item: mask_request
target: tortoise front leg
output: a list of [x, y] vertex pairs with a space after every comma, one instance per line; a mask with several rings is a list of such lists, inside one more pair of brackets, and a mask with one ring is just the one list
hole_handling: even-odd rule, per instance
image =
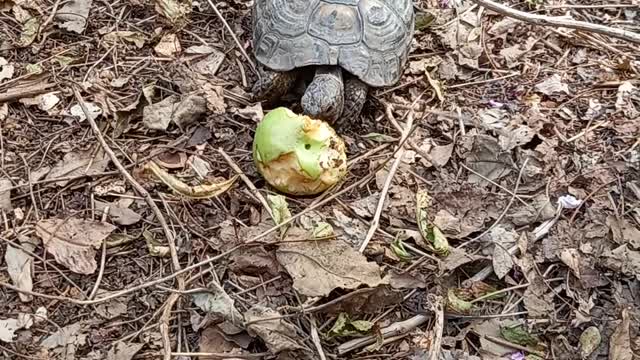
[[296, 71], [283, 72], [273, 71], [259, 66], [258, 70], [260, 74], [260, 77], [253, 86], [252, 91], [254, 101], [264, 101], [269, 105], [273, 105], [292, 89], [296, 81], [297, 75]]
[[369, 86], [356, 77], [348, 77], [345, 82], [345, 95], [344, 106], [341, 118], [343, 122], [355, 124], [358, 120], [367, 97]]
[[319, 66], [316, 70], [315, 75], [313, 80], [306, 90], [301, 101], [304, 113], [312, 118], [324, 120], [331, 124], [335, 122], [342, 115], [344, 100], [344, 86], [341, 68], [336, 66]]

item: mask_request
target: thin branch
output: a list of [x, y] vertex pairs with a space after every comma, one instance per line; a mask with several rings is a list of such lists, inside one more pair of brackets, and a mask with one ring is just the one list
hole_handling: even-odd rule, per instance
[[395, 155], [395, 159], [390, 169], [385, 181], [374, 217], [371, 223], [370, 227], [364, 240], [360, 247], [359, 251], [363, 252], [372, 238], [375, 232], [378, 228], [381, 215], [389, 188], [401, 161], [404, 155], [405, 149], [403, 145], [410, 133], [410, 131], [413, 125], [413, 110], [409, 110], [410, 112], [408, 116], [407, 122], [403, 131], [399, 145], [399, 150]]
[[640, 44], [640, 34], [616, 28], [612, 28], [607, 26], [585, 22], [556, 17], [551, 17], [543, 15], [533, 14], [514, 9], [502, 4], [489, 0], [471, 0], [475, 3], [488, 9], [506, 16], [537, 25], [555, 27], [561, 27], [588, 32], [596, 33], [632, 42], [636, 44]]
[[[78, 101], [95, 135], [103, 149], [109, 156], [111, 160], [118, 169], [123, 177], [127, 180], [144, 199], [160, 223], [170, 248], [171, 255], [174, 271], [180, 271], [181, 269], [175, 245], [175, 239], [161, 211], [149, 193], [143, 186], [136, 181], [130, 173], [126, 170], [113, 151], [106, 142], [97, 124], [89, 112], [84, 101], [77, 88], [74, 85], [72, 88], [77, 101]], [[163, 342], [165, 353], [164, 360], [170, 360], [171, 356], [170, 340], [168, 334], [168, 320], [166, 315], [170, 314], [173, 304], [179, 298], [179, 294], [171, 294], [167, 301], [168, 305], [165, 309], [161, 322], [160, 329], [163, 336]], [[182, 275], [177, 277], [178, 285], [178, 290], [184, 290], [184, 278]]]

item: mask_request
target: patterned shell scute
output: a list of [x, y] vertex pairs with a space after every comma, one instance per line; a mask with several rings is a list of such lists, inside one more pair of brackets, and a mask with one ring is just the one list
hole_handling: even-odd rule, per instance
[[255, 0], [253, 30], [254, 49], [257, 60], [272, 70], [287, 71], [295, 68], [313, 65], [339, 65], [371, 86], [390, 86], [398, 81], [407, 59], [413, 35], [414, 17], [412, 0]]

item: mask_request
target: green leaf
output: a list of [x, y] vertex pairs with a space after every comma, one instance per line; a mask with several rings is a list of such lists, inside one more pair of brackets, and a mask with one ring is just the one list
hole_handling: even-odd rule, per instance
[[291, 218], [291, 214], [285, 197], [281, 195], [267, 195], [267, 199], [270, 207], [274, 216], [274, 220], [277, 224], [281, 224]]
[[456, 294], [454, 289], [448, 289], [448, 299], [447, 304], [448, 308], [455, 312], [460, 313], [466, 313], [473, 308], [473, 304], [467, 301], [460, 299]]
[[75, 60], [73, 57], [63, 56], [64, 55], [59, 55], [54, 58], [56, 62], [58, 62], [59, 65], [64, 67], [72, 64]]
[[428, 27], [432, 24], [435, 19], [435, 18], [432, 14], [424, 13], [416, 13], [415, 18], [415, 24], [414, 28], [417, 30], [422, 30]]
[[391, 247], [392, 250], [396, 256], [403, 260], [408, 260], [412, 258], [412, 256], [408, 253], [404, 247], [404, 244], [398, 235], [395, 240], [392, 242]]
[[501, 327], [500, 333], [503, 338], [513, 343], [524, 346], [529, 346], [534, 347], [538, 344], [539, 340], [536, 336], [530, 334], [523, 325], [516, 325], [510, 326]]
[[420, 233], [427, 242], [430, 250], [441, 256], [448, 256], [450, 252], [448, 241], [446, 237], [437, 226], [430, 226], [428, 219], [428, 209], [431, 203], [431, 198], [426, 190], [419, 189], [416, 194], [416, 219]]
[[328, 223], [324, 222], [320, 222], [315, 225], [315, 226], [312, 231], [312, 237], [316, 239], [321, 238], [326, 238], [331, 237], [335, 235], [333, 227]]
[[329, 333], [332, 336], [340, 337], [349, 336], [353, 336], [358, 335], [365, 334], [370, 331], [373, 326], [373, 323], [368, 321], [362, 320], [351, 321], [346, 313], [340, 313]]
[[44, 71], [43, 67], [39, 64], [27, 64], [25, 68], [28, 73], [34, 75], [42, 74]]
[[19, 45], [23, 47], [29, 46], [35, 39], [38, 33], [40, 25], [38, 18], [33, 17], [28, 20], [22, 25], [22, 30], [19, 41]]
[[580, 346], [580, 351], [582, 358], [588, 358], [599, 346], [601, 342], [601, 335], [599, 330], [596, 326], [591, 326], [583, 331], [581, 335], [579, 340]]

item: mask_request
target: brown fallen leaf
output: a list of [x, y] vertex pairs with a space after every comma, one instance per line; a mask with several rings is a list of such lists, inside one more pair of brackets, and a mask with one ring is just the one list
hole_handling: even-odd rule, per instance
[[[234, 354], [242, 355], [242, 349], [235, 345], [230, 341], [227, 340], [221, 330], [215, 325], [210, 325], [201, 332], [199, 342], [199, 352], [206, 353], [212, 353], [225, 354], [230, 356]], [[198, 358], [203, 360], [208, 359], [217, 359], [213, 357], [202, 356]]]
[[184, 22], [188, 17], [191, 12], [191, 0], [187, 1], [181, 0], [155, 0], [155, 10], [160, 14], [169, 20], [175, 25], [178, 25]]
[[85, 345], [88, 335], [84, 332], [89, 329], [89, 325], [81, 321], [80, 321], [58, 329], [58, 330], [43, 340], [40, 345], [46, 349], [50, 349], [50, 355], [54, 358], [67, 360], [76, 359], [76, 349]]
[[42, 239], [45, 249], [54, 256], [57, 262], [65, 266], [74, 272], [81, 274], [91, 274], [95, 272], [97, 265], [95, 258], [96, 250], [116, 227], [110, 224], [96, 221], [74, 218], [67, 219], [50, 219], [40, 220], [36, 225], [36, 233]]
[[[46, 177], [47, 180], [61, 178], [73, 177], [83, 175], [94, 175], [103, 172], [111, 161], [108, 155], [101, 149], [94, 155], [93, 151], [70, 152], [64, 155], [63, 159], [56, 164], [51, 170]], [[61, 180], [56, 182], [56, 185], [61, 186], [66, 186], [70, 180]]]
[[159, 42], [154, 48], [155, 51], [158, 55], [168, 57], [173, 57], [181, 53], [182, 49], [180, 42], [176, 34], [166, 34], [161, 38]]
[[147, 39], [145, 35], [139, 32], [129, 31], [123, 30], [121, 31], [115, 31], [108, 33], [103, 36], [103, 41], [113, 44], [117, 44], [124, 41], [134, 44], [139, 49], [143, 47]]
[[140, 343], [127, 343], [120, 341], [118, 341], [110, 348], [108, 354], [107, 352], [106, 360], [131, 360], [142, 348], [146, 344]]
[[633, 360], [633, 353], [631, 348], [630, 321], [629, 313], [627, 308], [622, 309], [622, 319], [611, 336], [609, 347], [609, 360]]
[[96, 211], [103, 213], [108, 207], [108, 214], [110, 218], [114, 223], [125, 226], [135, 224], [141, 220], [141, 215], [130, 209], [121, 206], [117, 203], [108, 203], [95, 200], [94, 203]]
[[334, 241], [307, 241], [282, 243], [276, 252], [277, 259], [292, 277], [294, 282], [293, 287], [302, 294], [308, 296], [326, 296], [333, 290], [337, 288], [348, 289], [354, 289], [364, 284], [371, 287], [375, 287], [384, 283], [381, 269], [375, 262], [368, 262], [366, 257], [342, 240], [338, 239]]
[[250, 323], [247, 327], [249, 334], [253, 336], [259, 336], [272, 353], [277, 354], [286, 351], [303, 351], [310, 352], [310, 350], [303, 345], [294, 326], [281, 317], [277, 311], [261, 305], [255, 305], [244, 314], [245, 322]]
[[450, 253], [441, 263], [441, 267], [440, 271], [445, 272], [451, 272], [457, 268], [468, 263], [473, 262], [478, 260], [482, 260], [488, 257], [476, 254], [468, 254], [464, 249], [460, 249], [452, 247], [450, 249]]

